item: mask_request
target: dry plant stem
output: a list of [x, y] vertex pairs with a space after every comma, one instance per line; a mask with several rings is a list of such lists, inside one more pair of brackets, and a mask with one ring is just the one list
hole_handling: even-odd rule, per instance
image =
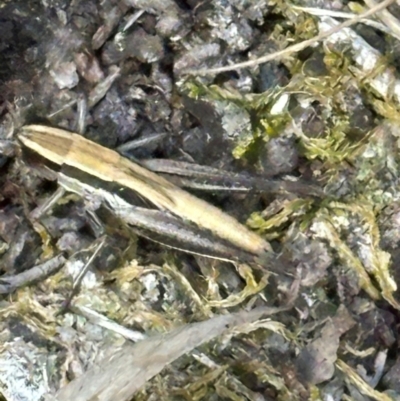
[[64, 111], [73, 106], [77, 103], [77, 99], [73, 99], [73, 100], [69, 102], [59, 109], [55, 111], [54, 112], [47, 115], [47, 118], [52, 118], [58, 114]]
[[80, 377], [63, 388], [54, 396], [48, 396], [47, 400], [68, 401], [72, 400], [77, 401], [128, 401], [149, 380], [157, 374], [165, 367], [184, 354], [222, 334], [243, 325], [255, 322], [263, 316], [269, 315], [288, 310], [291, 306], [274, 308], [264, 307], [255, 309], [249, 312], [242, 312], [215, 317], [205, 321], [186, 325], [171, 331], [170, 333], [149, 338], [134, 345], [128, 344], [123, 346], [121, 350], [101, 361], [100, 365], [92, 368]]
[[77, 315], [83, 316], [91, 323], [107, 329], [116, 333], [133, 342], [141, 341], [147, 338], [146, 335], [138, 331], [131, 330], [117, 323], [95, 311], [86, 306], [74, 305], [69, 306], [69, 310]]
[[296, 44], [274, 53], [261, 57], [257, 59], [235, 64], [228, 66], [215, 68], [195, 70], [191, 69], [182, 72], [182, 75], [191, 75], [200, 76], [216, 74], [223, 72], [235, 70], [249, 67], [253, 67], [267, 62], [272, 60], [279, 59], [290, 54], [301, 51], [307, 47], [324, 39], [344, 28], [349, 27], [357, 23], [371, 15], [383, 10], [396, 1], [397, 0], [385, 0], [369, 10], [337, 26], [326, 32], [320, 34], [313, 38]]
[[146, 11], [144, 10], [140, 10], [136, 12], [135, 12], [128, 20], [124, 26], [122, 30], [124, 32], [130, 28], [143, 14]]
[[[387, 26], [389, 27], [397, 39], [400, 39], [400, 24], [398, 20], [387, 10], [383, 9], [378, 15], [378, 18]], [[378, 5], [375, 0], [364, 0], [368, 7], [372, 9]]]
[[167, 134], [165, 133], [156, 133], [154, 134], [146, 135], [144, 138], [136, 139], [125, 143], [117, 148], [118, 153], [124, 154], [124, 152], [127, 152], [133, 149], [136, 149], [150, 144], [159, 142], [167, 136]]
[[81, 283], [94, 259], [95, 259], [100, 251], [103, 247], [105, 243], [105, 237], [103, 237], [100, 241], [93, 253], [90, 257], [89, 259], [83, 267], [74, 281], [73, 286], [71, 293], [67, 299], [65, 301], [63, 305], [62, 312], [68, 308], [73, 298], [79, 291]]
[[345, 375], [350, 382], [363, 394], [372, 399], [379, 401], [393, 401], [393, 398], [386, 394], [378, 391], [373, 388], [362, 378], [358, 375], [359, 374], [343, 361], [339, 359], [336, 363], [336, 365]]
[[[338, 18], [346, 20], [354, 18], [357, 14], [350, 12], [346, 12], [336, 11], [311, 7], [307, 7], [295, 6], [293, 4], [292, 9], [297, 10], [316, 16], [321, 17], [327, 17]], [[367, 18], [369, 19], [364, 19], [360, 22], [384, 33], [392, 36], [398, 38], [397, 34], [388, 26], [383, 24], [375, 19]]]
[[50, 199], [46, 200], [43, 204], [39, 206], [31, 212], [29, 216], [31, 220], [36, 220], [36, 221], [48, 211], [63, 197], [65, 193], [65, 189], [61, 187], [59, 187], [56, 192], [52, 195]]
[[109, 74], [104, 80], [97, 84], [95, 88], [93, 88], [89, 95], [88, 102], [88, 108], [90, 109], [93, 107], [103, 98], [120, 74], [120, 68], [116, 66], [111, 66], [109, 69]]
[[212, 205], [184, 191], [170, 182], [154, 173], [122, 157], [117, 153], [88, 140], [79, 135], [60, 129], [37, 125], [23, 127], [19, 138], [24, 145], [48, 160], [62, 167], [72, 167], [103, 181], [117, 184], [123, 188], [127, 188], [141, 195], [161, 210], [166, 210], [183, 219], [187, 219], [200, 227], [212, 231], [215, 235], [252, 254], [259, 255], [272, 250], [270, 245], [256, 233], [252, 232], [233, 218]]
[[78, 113], [77, 128], [77, 132], [81, 134], [85, 133], [86, 127], [87, 106], [87, 101], [85, 97], [83, 96], [82, 95], [78, 101]]
[[3, 276], [0, 280], [0, 294], [8, 294], [13, 292], [19, 288], [44, 279], [49, 276], [55, 273], [62, 267], [66, 260], [63, 255], [59, 255], [55, 257], [42, 264], [35, 266], [32, 268], [19, 274], [12, 276]]

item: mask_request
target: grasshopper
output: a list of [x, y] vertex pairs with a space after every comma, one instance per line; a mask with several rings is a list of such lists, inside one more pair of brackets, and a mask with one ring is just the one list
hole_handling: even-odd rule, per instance
[[[157, 174], [123, 157], [116, 152], [91, 141], [78, 134], [61, 129], [38, 125], [30, 125], [22, 128], [18, 137], [24, 146], [60, 168], [62, 172], [59, 183], [68, 190], [82, 194], [84, 190], [81, 183], [63, 171], [72, 170], [84, 173], [96, 178], [105, 184], [110, 183], [116, 184], [120, 188], [126, 188], [136, 193], [148, 201], [161, 211], [166, 211], [182, 221], [188, 221], [202, 230], [210, 232], [224, 243], [256, 257], [272, 251], [269, 243], [257, 234], [249, 230], [235, 219], [214, 206], [188, 193]], [[95, 188], [91, 187], [102, 199], [109, 198], [108, 192], [99, 187]], [[117, 192], [113, 199], [119, 199]], [[114, 211], [118, 208], [114, 205]]]

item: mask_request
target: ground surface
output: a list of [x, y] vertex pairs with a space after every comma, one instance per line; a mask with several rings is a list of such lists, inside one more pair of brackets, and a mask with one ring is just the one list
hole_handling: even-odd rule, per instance
[[[1, 307], [0, 388], [5, 400], [37, 400], [84, 376], [84, 387], [97, 387], [96, 377], [83, 375], [92, 366], [119, 355], [114, 370], [120, 378], [129, 362], [129, 341], [168, 332], [173, 333], [138, 351], [142, 362], [157, 360], [155, 375], [131, 397], [135, 400], [400, 400], [400, 359], [398, 351], [400, 257], [399, 122], [400, 83], [398, 79], [400, 7], [394, 5], [374, 20], [366, 20], [301, 50], [270, 61], [219, 73], [203, 71], [259, 58], [322, 33], [375, 3], [315, 0], [295, 2], [258, 0], [194, 1], [166, 0], [4, 1], [0, 2], [0, 132], [1, 140], [0, 209]], [[160, 245], [160, 238], [131, 227], [93, 199], [66, 192], [39, 216], [40, 206], [47, 203], [58, 189], [54, 176], [20, 150], [15, 137], [22, 126], [33, 123], [59, 127], [76, 132], [147, 166], [238, 219], [271, 243], [274, 257], [251, 263], [235, 254], [237, 264], [189, 254]], [[266, 320], [239, 316], [243, 325], [234, 333], [224, 330], [239, 325], [231, 313], [268, 305], [289, 307]], [[59, 311], [71, 296], [74, 278], [92, 255], [96, 255], [66, 311]], [[124, 399], [105, 375], [102, 399]], [[221, 326], [209, 320], [220, 314], [227, 319]], [[47, 261], [48, 274], [31, 268]], [[140, 195], [134, 201], [141, 206], [152, 208]], [[195, 322], [209, 322], [207, 326], [188, 326]], [[198, 174], [199, 165], [213, 167]], [[161, 359], [160, 349], [169, 355]]]

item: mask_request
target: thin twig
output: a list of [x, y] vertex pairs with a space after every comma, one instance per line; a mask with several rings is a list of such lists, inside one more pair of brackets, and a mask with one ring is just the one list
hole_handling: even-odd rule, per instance
[[216, 74], [223, 72], [235, 70], [254, 66], [265, 63], [272, 60], [281, 58], [290, 54], [301, 51], [307, 47], [316, 43], [345, 28], [349, 27], [374, 14], [386, 8], [391, 4], [395, 2], [395, 0], [386, 0], [381, 3], [361, 14], [325, 32], [321, 33], [315, 37], [296, 44], [274, 53], [252, 60], [227, 66], [207, 69], [194, 70], [192, 69], [181, 72], [184, 75], [193, 75], [200, 76]]
[[67, 299], [63, 303], [61, 308], [56, 315], [60, 315], [66, 312], [69, 308], [71, 303], [74, 296], [79, 292], [81, 283], [94, 259], [96, 258], [100, 251], [103, 247], [107, 238], [104, 237], [100, 239], [93, 253], [89, 259], [83, 267], [74, 281], [71, 292]]
[[41, 281], [53, 274], [55, 274], [64, 264], [66, 260], [64, 256], [61, 254], [47, 261], [42, 264], [35, 266], [30, 269], [16, 275], [10, 276], [5, 276], [1, 277], [0, 282], [0, 294], [9, 294], [15, 291], [19, 288], [32, 284], [32, 283]]

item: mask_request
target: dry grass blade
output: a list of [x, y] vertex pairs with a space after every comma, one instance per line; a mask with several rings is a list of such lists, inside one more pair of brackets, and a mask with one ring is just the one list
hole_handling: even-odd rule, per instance
[[342, 360], [338, 360], [335, 365], [345, 374], [347, 378], [352, 384], [356, 386], [359, 391], [363, 394], [375, 400], [380, 401], [389, 401], [394, 400], [390, 396], [384, 393], [378, 391], [374, 389], [365, 381], [359, 376], [360, 375]]

